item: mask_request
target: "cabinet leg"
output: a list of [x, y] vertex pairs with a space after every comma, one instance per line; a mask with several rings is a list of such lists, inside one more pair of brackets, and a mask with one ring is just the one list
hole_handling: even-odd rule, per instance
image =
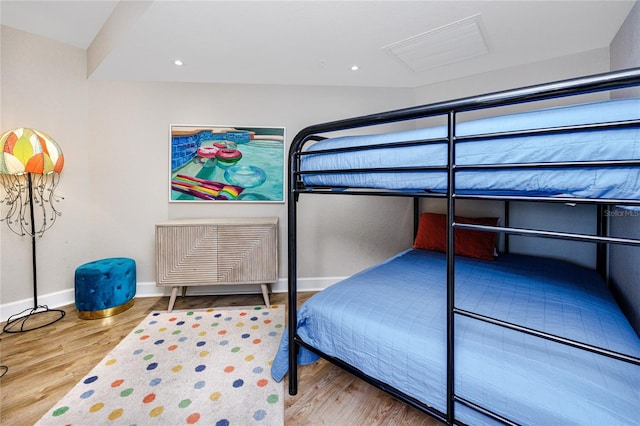
[[176, 299], [179, 286], [175, 286], [173, 287], [172, 288], [169, 303], [168, 308], [168, 312], [171, 312], [172, 310]]
[[188, 286], [183, 286], [181, 287], [182, 291], [182, 297], [186, 297], [187, 290]]
[[270, 307], [269, 296], [269, 291], [268, 284], [261, 284], [262, 293], [265, 303], [266, 307], [268, 308]]

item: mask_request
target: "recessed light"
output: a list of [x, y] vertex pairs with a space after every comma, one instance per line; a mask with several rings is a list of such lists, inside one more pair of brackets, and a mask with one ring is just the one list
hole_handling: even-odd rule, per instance
[[183, 62], [181, 60], [177, 59], [172, 62], [177, 66], [182, 66], [183, 64]]
[[352, 65], [351, 68], [352, 71], [357, 71], [359, 69], [358, 65]]

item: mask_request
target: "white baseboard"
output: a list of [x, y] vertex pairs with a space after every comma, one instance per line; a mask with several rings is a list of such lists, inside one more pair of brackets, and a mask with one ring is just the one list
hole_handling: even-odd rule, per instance
[[[248, 294], [261, 293], [259, 285], [235, 285], [233, 286], [206, 286], [190, 287], [187, 294], [192, 295], [233, 294]], [[72, 288], [38, 296], [38, 305], [45, 305], [51, 308], [55, 308], [75, 303], [75, 292]], [[328, 277], [324, 278], [298, 278], [297, 287], [299, 292], [320, 291], [343, 279], [342, 277]], [[10, 316], [18, 314], [34, 307], [34, 302], [31, 298], [0, 305], [0, 322], [5, 322]], [[171, 291], [171, 287], [158, 287], [155, 282], [138, 282], [136, 286], [136, 297], [146, 297], [169, 296]], [[286, 278], [282, 278], [273, 284], [271, 289], [273, 293], [288, 293], [288, 282]]]
[[[43, 295], [39, 295], [37, 301], [38, 305], [45, 305], [51, 308], [54, 308], [74, 303], [75, 295], [74, 289], [68, 289], [57, 292]], [[18, 301], [0, 305], [0, 322], [6, 322], [10, 316], [22, 313], [34, 308], [34, 300], [30, 298]]]

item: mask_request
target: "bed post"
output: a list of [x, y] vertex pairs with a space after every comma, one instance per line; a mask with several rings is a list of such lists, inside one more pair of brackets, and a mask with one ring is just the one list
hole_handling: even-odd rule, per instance
[[297, 216], [297, 209], [298, 195], [296, 192], [297, 179], [296, 172], [298, 169], [298, 165], [295, 154], [298, 144], [293, 141], [289, 151], [289, 163], [288, 168], [289, 172], [288, 189], [288, 271], [288, 349], [289, 395], [297, 395], [298, 381], [297, 362], [299, 347], [295, 340], [297, 323]]
[[455, 404], [454, 373], [454, 340], [455, 335], [454, 326], [454, 319], [455, 299], [454, 295], [455, 285], [454, 279], [455, 267], [455, 242], [454, 235], [455, 209], [455, 199], [453, 195], [455, 190], [455, 111], [448, 112], [448, 149], [447, 184], [447, 247], [447, 293], [446, 297], [447, 309], [447, 395], [447, 405], [446, 416], [448, 424], [454, 424], [455, 420], [455, 414], [454, 410]]

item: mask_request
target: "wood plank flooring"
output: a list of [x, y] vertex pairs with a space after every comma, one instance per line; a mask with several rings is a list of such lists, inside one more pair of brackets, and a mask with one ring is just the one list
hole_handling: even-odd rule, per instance
[[[95, 320], [79, 320], [74, 305], [62, 307], [68, 313], [61, 321], [49, 326], [24, 333], [11, 334], [5, 333], [0, 336], [0, 364], [10, 368], [0, 380], [0, 424], [15, 426], [32, 425], [56, 403], [152, 310], [167, 310], [168, 297], [136, 298], [134, 307], [113, 317]], [[382, 425], [440, 425], [441, 423], [323, 360], [300, 369], [299, 392], [294, 396], [288, 395], [285, 378], [285, 425], [329, 425], [333, 426]], [[175, 310], [215, 307], [258, 305], [263, 303], [261, 294], [222, 296], [189, 296], [177, 299]], [[272, 294], [271, 304], [286, 303], [286, 294]], [[310, 297], [312, 293], [300, 293], [300, 302]]]

